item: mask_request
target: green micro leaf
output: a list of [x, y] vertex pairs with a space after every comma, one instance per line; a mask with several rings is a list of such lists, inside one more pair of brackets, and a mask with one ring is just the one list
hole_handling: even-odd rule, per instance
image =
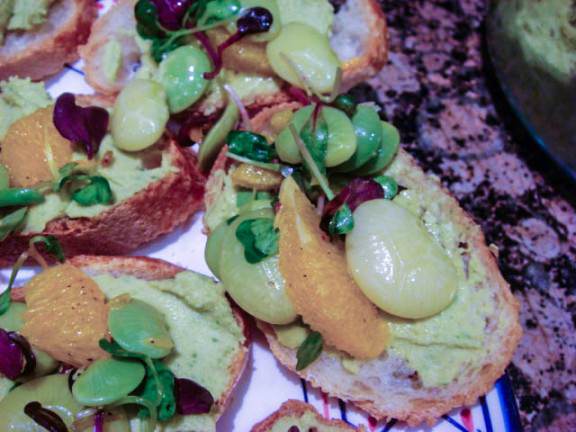
[[381, 185], [384, 191], [384, 198], [390, 200], [394, 198], [398, 193], [398, 185], [395, 179], [389, 176], [383, 175], [372, 178]]
[[186, 40], [184, 35], [180, 36], [177, 33], [169, 37], [153, 39], [151, 49], [151, 54], [154, 60], [159, 63], [164, 59], [165, 55], [179, 47], [186, 44]]
[[343, 235], [351, 232], [354, 227], [354, 220], [352, 212], [348, 204], [344, 204], [340, 209], [336, 211], [329, 223], [329, 233], [333, 236], [339, 235]]
[[261, 135], [255, 133], [244, 131], [231, 131], [228, 135], [226, 141], [228, 145], [230, 153], [260, 162], [269, 162], [277, 157], [274, 147], [268, 144], [267, 140]]
[[98, 176], [92, 176], [87, 179], [87, 185], [76, 190], [72, 194], [72, 200], [73, 200], [82, 206], [89, 206], [97, 204], [111, 204], [113, 197], [112, 192], [108, 181], [104, 177]]
[[320, 355], [323, 349], [323, 340], [322, 336], [319, 332], [311, 331], [303, 342], [298, 349], [297, 354], [297, 361], [296, 370], [300, 370], [304, 369], [314, 362]]
[[56, 257], [59, 262], [64, 262], [65, 258], [63, 250], [57, 238], [53, 236], [49, 235], [45, 236], [39, 235], [40, 236], [35, 236], [29, 241], [30, 245], [33, 245], [37, 243], [41, 243], [45, 245], [46, 252]]
[[54, 192], [59, 192], [69, 180], [77, 166], [79, 164], [75, 162], [70, 162], [61, 167], [58, 171], [59, 173], [58, 179], [54, 182], [52, 188]]
[[164, 33], [158, 24], [157, 15], [157, 9], [154, 3], [150, 0], [139, 0], [135, 6], [134, 13], [137, 23], [137, 31], [140, 36], [145, 39], [152, 39], [164, 36]]
[[131, 358], [143, 361], [146, 369], [146, 373], [143, 386], [138, 396], [147, 402], [141, 410], [137, 414], [142, 418], [147, 418], [151, 416], [151, 408], [153, 408], [152, 416], [155, 422], [156, 415], [161, 420], [168, 420], [175, 415], [176, 407], [174, 392], [174, 387], [175, 375], [159, 360], [153, 360], [143, 354], [133, 353], [122, 348], [119, 344], [114, 341], [109, 341], [102, 338], [99, 342], [99, 346], [114, 357], [123, 358]]
[[[138, 395], [144, 399], [147, 400], [157, 408], [158, 419], [162, 421], [168, 421], [176, 414], [176, 404], [174, 392], [175, 377], [168, 367], [164, 365], [161, 361], [155, 360], [152, 364], [153, 367], [146, 367], [146, 375], [144, 385], [142, 390]], [[146, 418], [150, 417], [150, 410], [144, 407], [138, 411], [139, 418]]]
[[213, 26], [213, 25], [227, 21], [238, 15], [241, 9], [240, 1], [236, 0], [210, 0], [212, 1], [205, 2], [202, 13], [197, 20], [197, 26], [202, 27]]
[[28, 251], [24, 251], [19, 257], [15, 263], [12, 269], [9, 280], [8, 285], [6, 289], [0, 296], [0, 316], [7, 312], [11, 304], [11, 291], [19, 271], [27, 260], [29, 256]]
[[278, 242], [279, 234], [278, 230], [274, 227], [273, 220], [269, 218], [256, 218], [241, 222], [236, 230], [236, 237], [241, 242], [244, 247], [244, 253], [246, 261], [252, 264], [258, 263], [268, 257], [278, 254]]

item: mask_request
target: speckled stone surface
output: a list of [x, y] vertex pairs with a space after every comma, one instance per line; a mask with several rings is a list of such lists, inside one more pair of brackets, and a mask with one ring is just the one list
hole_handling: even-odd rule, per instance
[[575, 185], [570, 185], [522, 130], [510, 112], [493, 78], [483, 43], [483, 20], [486, 9], [485, 0], [381, 0], [390, 26], [390, 63], [369, 84], [354, 90], [364, 98], [377, 98], [382, 105], [384, 115], [400, 129], [405, 148], [415, 155], [428, 172], [438, 176], [482, 227], [489, 243], [498, 245], [501, 270], [522, 303], [521, 318], [525, 334], [509, 371], [514, 384], [523, 423], [527, 431], [576, 431], [576, 240]]

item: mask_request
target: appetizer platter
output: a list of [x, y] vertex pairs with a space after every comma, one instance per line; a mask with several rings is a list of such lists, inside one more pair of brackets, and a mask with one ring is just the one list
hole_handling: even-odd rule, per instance
[[[160, 0], [76, 1], [49, 1], [33, 33], [52, 21], [55, 8], [64, 8], [69, 20], [85, 7], [84, 20], [94, 21], [91, 32], [77, 37], [74, 54], [57, 58], [58, 64], [81, 57], [54, 77], [51, 66], [39, 75], [15, 55], [0, 66], [0, 171], [2, 212], [0, 254], [7, 289], [0, 296], [0, 430], [107, 431], [262, 431], [515, 430], [515, 402], [504, 374], [521, 335], [517, 305], [478, 226], [448, 193], [401, 148], [401, 137], [394, 125], [381, 120], [376, 103], [355, 101], [346, 91], [374, 75], [387, 61], [386, 19], [374, 0], [349, 0], [333, 4], [325, 0], [220, 0], [176, 1]], [[11, 30], [10, 22], [22, 12], [10, 2], [0, 19], [6, 43], [24, 35], [22, 29]], [[58, 54], [46, 43], [42, 53]]]

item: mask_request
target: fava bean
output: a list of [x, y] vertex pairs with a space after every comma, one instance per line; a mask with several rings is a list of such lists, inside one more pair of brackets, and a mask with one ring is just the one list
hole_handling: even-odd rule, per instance
[[204, 139], [200, 147], [198, 158], [198, 161], [201, 171], [207, 171], [223, 146], [229, 132], [233, 129], [239, 118], [239, 110], [235, 103], [230, 99], [225, 110], [218, 122], [213, 126]]
[[400, 136], [396, 128], [392, 125], [386, 122], [382, 122], [382, 142], [380, 147], [377, 151], [376, 155], [365, 164], [355, 171], [355, 174], [361, 176], [367, 176], [379, 174], [391, 163], [398, 150], [400, 142]]
[[346, 235], [346, 255], [349, 273], [366, 296], [383, 311], [402, 318], [417, 319], [429, 317], [445, 309], [454, 299], [458, 286], [458, 275], [450, 258], [442, 247], [437, 243], [419, 218], [411, 212], [389, 200], [383, 198], [364, 202], [354, 212], [355, 226], [351, 233]]
[[142, 150], [151, 146], [158, 141], [164, 132], [169, 116], [169, 111], [166, 99], [166, 94], [161, 84], [150, 80], [137, 79], [130, 82], [122, 91], [117, 98], [111, 120], [111, 133], [115, 144], [119, 149], [131, 152]]
[[236, 230], [243, 221], [265, 217], [274, 218], [273, 209], [269, 208], [243, 214], [239, 217], [228, 227], [224, 242], [226, 246], [222, 251], [220, 258], [220, 276], [226, 290], [234, 300], [243, 309], [260, 320], [273, 324], [287, 324], [293, 322], [296, 318], [296, 314], [286, 292], [284, 280], [279, 270], [278, 263], [278, 256], [269, 257], [255, 264], [251, 264], [245, 259], [244, 248], [241, 242], [236, 238]]
[[211, 232], [206, 243], [205, 254], [205, 260], [210, 270], [218, 278], [220, 278], [219, 265], [220, 267], [220, 258], [228, 226], [226, 222], [222, 222], [215, 230]]
[[[328, 130], [328, 141], [325, 162], [327, 167], [333, 167], [341, 164], [352, 157], [357, 147], [357, 141], [351, 121], [342, 111], [331, 107], [323, 107], [320, 114], [326, 122]], [[293, 164], [297, 164], [302, 162], [302, 158], [297, 145], [289, 129], [285, 128], [279, 135], [276, 142], [276, 149], [281, 160]], [[295, 128], [299, 133], [311, 117], [313, 110], [312, 105], [298, 110], [293, 117], [291, 123]]]
[[177, 113], [182, 111], [194, 104], [204, 93], [209, 82], [204, 78], [204, 73], [209, 72], [212, 68], [211, 62], [203, 50], [191, 45], [179, 47], [173, 51], [160, 63], [159, 72], [159, 80], [166, 92], [169, 108], [172, 113]]
[[139, 386], [145, 375], [145, 368], [140, 362], [131, 360], [110, 358], [110, 359], [98, 360], [91, 364], [88, 368], [75, 382], [72, 388], [72, 393], [76, 401], [86, 406], [99, 406], [111, 404], [118, 401], [129, 394]]
[[34, 420], [25, 414], [24, 407], [30, 402], [36, 401], [57, 414], [67, 427], [71, 428], [77, 414], [83, 407], [73, 398], [68, 386], [68, 376], [63, 374], [58, 374], [35, 379], [19, 386], [10, 391], [0, 402], [0, 431], [37, 431], [44, 430]]
[[143, 354], [151, 358], [157, 359], [165, 357], [172, 351], [174, 345], [164, 317], [158, 310], [144, 302], [136, 299], [129, 299], [125, 301], [119, 298], [117, 302], [113, 299], [110, 303], [110, 309], [108, 319], [108, 327], [113, 338], [121, 347], [128, 351]]
[[338, 172], [351, 172], [361, 167], [376, 155], [378, 149], [381, 145], [382, 141], [383, 129], [378, 113], [372, 108], [368, 106], [359, 105], [352, 119], [354, 129], [357, 140], [357, 149], [353, 156], [343, 164], [335, 167], [333, 171]]
[[301, 23], [291, 23], [281, 28], [278, 36], [268, 44], [266, 50], [269, 62], [278, 76], [293, 85], [303, 88], [311, 85], [313, 91], [319, 93], [328, 93], [332, 92], [340, 63], [329, 42], [328, 36], [322, 34], [312, 27]]

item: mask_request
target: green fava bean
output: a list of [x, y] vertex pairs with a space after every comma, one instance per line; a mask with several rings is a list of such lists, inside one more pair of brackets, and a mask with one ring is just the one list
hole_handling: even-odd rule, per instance
[[198, 158], [198, 162], [201, 170], [205, 172], [207, 171], [223, 146], [229, 132], [233, 129], [239, 118], [240, 114], [239, 110], [235, 103], [230, 99], [223, 114], [216, 124], [211, 129], [206, 136], [200, 147]]
[[5, 166], [0, 164], [0, 190], [9, 188], [9, 182], [10, 184], [9, 177], [9, 173], [6, 167]]
[[329, 93], [333, 90], [340, 62], [330, 45], [328, 36], [306, 24], [293, 22], [282, 27], [278, 36], [267, 44], [266, 52], [270, 64], [279, 77], [293, 85], [300, 87], [311, 86], [313, 91], [319, 93]]
[[163, 315], [158, 310], [144, 302], [130, 298], [126, 302], [124, 297], [118, 297], [110, 302], [110, 310], [108, 318], [108, 325], [113, 339], [123, 348], [128, 351], [142, 354], [154, 359], [166, 357], [175, 348]]
[[223, 248], [225, 236], [226, 236], [228, 226], [226, 222], [222, 222], [215, 230], [211, 232], [208, 238], [205, 249], [205, 260], [212, 273], [218, 278], [220, 278], [219, 268], [221, 252]]
[[207, 55], [200, 49], [194, 46], [188, 45], [176, 49], [169, 54], [161, 63], [159, 69], [159, 80], [165, 89], [168, 101], [168, 105], [171, 113], [177, 113], [182, 111], [194, 104], [204, 93], [208, 85], [208, 81], [204, 77], [204, 73], [209, 72], [212, 68], [211, 63]]
[[23, 207], [10, 213], [6, 215], [0, 219], [0, 241], [2, 241], [12, 232], [20, 228], [23, 224], [25, 220], [28, 210], [26, 207]]
[[[278, 136], [275, 144], [278, 155], [281, 160], [287, 163], [294, 164], [298, 164], [302, 162], [302, 158], [297, 145], [294, 140], [289, 128], [284, 128]], [[295, 112], [289, 124], [292, 125], [299, 134], [300, 132], [310, 117], [313, 111], [313, 106], [307, 106]]]
[[135, 79], [128, 84], [117, 97], [111, 119], [111, 133], [115, 144], [119, 149], [130, 152], [142, 150], [155, 144], [164, 132], [169, 116], [169, 111], [166, 99], [166, 94], [162, 85], [154, 81], [141, 79]]
[[[344, 112], [331, 107], [322, 107], [321, 114], [326, 122], [328, 130], [328, 140], [325, 163], [327, 167], [333, 167], [341, 164], [352, 157], [357, 147], [357, 142], [352, 124]], [[281, 160], [293, 164], [297, 164], [303, 162], [297, 145], [291, 133], [289, 128], [285, 128], [279, 135], [276, 142], [276, 149]], [[299, 133], [309, 120], [313, 111], [313, 106], [307, 106], [297, 111], [290, 122]]]
[[139, 386], [145, 375], [145, 368], [140, 362], [131, 360], [110, 358], [110, 359], [98, 360], [91, 364], [88, 368], [75, 382], [72, 388], [72, 393], [75, 399], [84, 406], [94, 407], [108, 405], [118, 401], [129, 394]]
[[367, 176], [379, 174], [392, 162], [398, 150], [400, 142], [400, 136], [396, 128], [388, 122], [382, 122], [382, 143], [375, 156], [354, 173], [360, 176]]
[[338, 172], [351, 172], [361, 167], [377, 154], [378, 149], [381, 145], [383, 133], [383, 128], [378, 113], [372, 108], [368, 106], [360, 105], [356, 108], [356, 112], [352, 119], [354, 129], [357, 140], [357, 149], [353, 156], [343, 164], [335, 167], [333, 171]]
[[0, 207], [25, 206], [36, 204], [40, 203], [44, 201], [44, 195], [43, 195], [35, 189], [23, 188], [9, 188], [5, 189], [0, 189]]
[[248, 263], [245, 258], [243, 244], [236, 238], [236, 230], [241, 223], [249, 219], [268, 218], [272, 219], [274, 215], [272, 208], [242, 214], [228, 227], [224, 243], [226, 247], [222, 249], [219, 271], [223, 285], [228, 293], [240, 307], [260, 320], [273, 324], [288, 324], [294, 321], [297, 316], [286, 292], [284, 279], [280, 273], [278, 265], [278, 255], [270, 257], [255, 264]]
[[82, 406], [73, 398], [68, 386], [68, 375], [58, 374], [35, 379], [17, 387], [7, 394], [0, 402], [0, 431], [47, 432], [44, 428], [38, 424], [24, 412], [24, 407], [30, 402], [37, 401], [44, 407], [56, 413], [70, 430], [77, 414], [82, 410]]

